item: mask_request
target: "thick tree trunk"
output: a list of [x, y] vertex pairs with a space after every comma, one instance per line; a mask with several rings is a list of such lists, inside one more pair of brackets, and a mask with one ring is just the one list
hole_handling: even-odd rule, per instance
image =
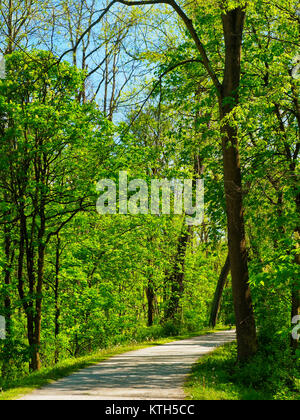
[[240, 83], [240, 67], [242, 38], [245, 12], [238, 7], [222, 16], [225, 41], [225, 64], [224, 77], [220, 101], [221, 132], [223, 149], [224, 179], [224, 186], [226, 198], [226, 203], [228, 238], [229, 253], [232, 281], [233, 297], [236, 321], [238, 352], [238, 359], [242, 361], [247, 359], [257, 351], [257, 344], [255, 323], [248, 274], [248, 260], [246, 247], [243, 204], [242, 195], [242, 185], [238, 144], [238, 133], [236, 125], [230, 122], [229, 116], [239, 102], [238, 91]]
[[32, 347], [33, 353], [32, 351], [31, 367], [32, 371], [36, 371], [40, 369], [41, 368], [40, 351], [39, 352], [40, 344], [40, 334], [38, 334], [37, 336], [36, 331], [40, 332], [37, 329], [35, 332], [35, 336], [34, 341]]
[[[26, 247], [27, 267], [27, 273], [29, 285], [29, 290], [28, 301], [26, 304], [27, 330], [28, 340], [29, 343], [31, 356], [29, 365], [30, 371], [37, 371], [40, 367], [40, 358], [39, 354], [40, 336], [39, 327], [40, 329], [40, 320], [39, 322], [40, 312], [37, 295], [38, 291], [34, 287], [36, 278], [35, 277], [34, 257], [34, 253], [32, 249]], [[38, 255], [38, 260], [40, 257]]]
[[[39, 334], [36, 334], [36, 326], [39, 325], [36, 310], [38, 309], [34, 307], [34, 286], [35, 282], [34, 265], [34, 253], [32, 247], [28, 244], [26, 218], [24, 211], [24, 207], [23, 204], [20, 208], [20, 233], [19, 244], [18, 267], [17, 271], [18, 283], [18, 292], [26, 315], [27, 323], [27, 336], [31, 354], [29, 365], [29, 370], [34, 371], [40, 369], [39, 344]], [[27, 275], [28, 277], [29, 292], [27, 296], [25, 296], [24, 289], [24, 275], [23, 271], [24, 265], [24, 258], [26, 254]], [[39, 272], [37, 276], [41, 276]]]
[[221, 303], [222, 294], [225, 286], [226, 280], [230, 271], [230, 263], [229, 256], [228, 254], [224, 265], [221, 271], [218, 281], [214, 296], [210, 317], [209, 325], [214, 328], [216, 325], [219, 311]]

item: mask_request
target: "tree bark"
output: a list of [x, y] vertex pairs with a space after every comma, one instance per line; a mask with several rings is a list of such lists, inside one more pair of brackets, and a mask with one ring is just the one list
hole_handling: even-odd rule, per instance
[[146, 290], [146, 293], [148, 305], [147, 318], [148, 318], [147, 323], [148, 327], [150, 327], [153, 325], [154, 321], [154, 299], [155, 295], [154, 294], [154, 290], [152, 278], [149, 278], [148, 283]]
[[[4, 229], [4, 242], [5, 258], [6, 258], [4, 270], [4, 285], [8, 288], [11, 282], [11, 271], [14, 255], [14, 250], [12, 250], [11, 237], [10, 232], [7, 226], [5, 224]], [[5, 326], [6, 330], [6, 340], [9, 340], [11, 336], [11, 330], [12, 324], [11, 316], [12, 318], [11, 304], [10, 293], [8, 289], [6, 289], [4, 298], [5, 318], [6, 322]]]
[[4, 358], [2, 368], [2, 375], [4, 379], [9, 371], [9, 362], [11, 357], [12, 347], [12, 311], [10, 293], [8, 289], [11, 283], [11, 271], [13, 263], [14, 257], [14, 249], [12, 249], [11, 230], [4, 224], [4, 249], [6, 261], [5, 260], [4, 275], [4, 283], [7, 288], [5, 291], [4, 300], [5, 331], [4, 352]]
[[54, 333], [55, 337], [55, 353], [54, 355], [55, 363], [58, 363], [59, 353], [57, 342], [57, 338], [59, 334], [60, 330], [59, 318], [60, 314], [59, 303], [59, 282], [60, 260], [60, 238], [58, 234], [57, 237], [56, 251], [55, 270], [55, 285], [54, 289], [55, 307], [55, 329]]
[[226, 198], [226, 204], [229, 254], [232, 282], [232, 286], [236, 323], [238, 350], [238, 361], [245, 361], [257, 351], [257, 343], [255, 323], [252, 302], [249, 284], [248, 261], [245, 236], [244, 213], [242, 194], [242, 184], [238, 143], [238, 132], [236, 124], [230, 122], [228, 117], [239, 103], [238, 91], [240, 84], [242, 38], [245, 16], [245, 12], [240, 8], [236, 8], [222, 16], [225, 45], [225, 63], [224, 78], [221, 90], [220, 106], [221, 130], [223, 153], [224, 177], [224, 186]]
[[226, 280], [230, 271], [230, 264], [229, 255], [227, 255], [227, 257], [223, 267], [220, 274], [215, 292], [210, 316], [209, 326], [215, 328], [221, 303], [222, 295], [225, 286]]

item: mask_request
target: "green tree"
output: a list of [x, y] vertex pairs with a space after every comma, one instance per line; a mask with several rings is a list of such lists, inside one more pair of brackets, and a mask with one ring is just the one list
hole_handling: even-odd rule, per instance
[[[77, 213], [93, 205], [95, 176], [107, 148], [101, 149], [101, 143], [109, 144], [110, 129], [92, 103], [83, 107], [74, 98], [76, 90], [82, 83], [83, 75], [66, 63], [57, 64], [55, 57], [46, 52], [31, 52], [29, 57], [23, 53], [15, 53], [6, 57], [7, 77], [1, 84], [1, 113], [3, 122], [1, 144], [3, 189], [9, 192], [9, 201], [4, 205], [10, 207], [10, 222], [17, 221], [19, 233], [18, 240], [17, 285], [19, 294], [27, 320], [28, 339], [32, 354], [30, 366], [33, 371], [40, 368], [39, 348], [40, 342], [44, 276], [45, 254], [48, 243], [72, 220]], [[9, 128], [5, 128], [5, 119], [10, 121]], [[4, 216], [8, 213], [5, 206]]]

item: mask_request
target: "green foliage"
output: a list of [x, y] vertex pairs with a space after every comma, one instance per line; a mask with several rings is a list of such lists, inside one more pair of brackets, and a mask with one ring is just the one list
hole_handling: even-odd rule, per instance
[[[28, 363], [38, 346], [42, 365], [47, 369], [72, 357], [71, 366], [81, 366], [78, 357], [122, 343], [146, 341], [198, 330], [207, 325], [215, 288], [227, 251], [227, 228], [222, 151], [219, 108], [216, 86], [203, 65], [203, 57], [183, 22], [172, 14], [169, 7], [115, 9], [113, 22], [109, 16], [85, 34], [76, 51], [60, 60], [52, 51], [60, 51], [69, 43], [73, 46], [93, 18], [95, 4], [70, 2], [35, 1], [23, 4], [13, 1], [14, 7], [1, 2], [0, 49], [6, 56], [6, 78], [0, 80], [0, 311], [8, 319], [7, 340], [0, 340], [0, 363], [2, 382], [15, 380], [29, 373]], [[235, 346], [227, 346], [204, 358], [196, 368], [190, 384], [193, 398], [218, 399], [291, 399], [298, 396], [295, 388], [299, 379], [299, 349], [293, 355], [290, 350], [292, 298], [299, 290], [299, 80], [293, 73], [299, 38], [299, 19], [296, 1], [224, 1], [209, 0], [189, 3], [183, 7], [193, 25], [217, 78], [222, 82], [226, 53], [221, 15], [242, 7], [246, 9], [238, 106], [230, 96], [223, 101], [233, 108], [225, 121], [237, 129], [250, 281], [260, 345], [259, 353], [245, 365], [235, 365]], [[129, 179], [142, 178], [150, 185], [152, 178], [203, 178], [205, 182], [205, 215], [203, 224], [192, 229], [181, 260], [178, 252], [184, 217], [141, 215], [97, 215], [95, 209], [97, 180], [107, 178], [118, 182], [120, 170], [127, 170]], [[230, 276], [223, 292], [219, 323], [235, 325]], [[41, 336], [38, 344], [29, 343], [28, 323], [33, 315], [38, 326], [39, 304], [41, 312]], [[178, 305], [170, 320], [166, 318], [167, 306], [175, 297]], [[174, 279], [183, 278], [180, 287], [174, 287]], [[143, 75], [138, 80], [135, 65]]]
[[185, 389], [190, 399], [237, 400], [300, 400], [299, 375], [299, 367], [298, 362], [291, 360], [290, 355], [270, 346], [265, 347], [261, 346], [261, 350], [248, 362], [244, 364], [236, 364], [236, 344], [229, 344], [219, 348], [209, 355], [205, 355], [194, 367], [191, 375], [185, 385]]

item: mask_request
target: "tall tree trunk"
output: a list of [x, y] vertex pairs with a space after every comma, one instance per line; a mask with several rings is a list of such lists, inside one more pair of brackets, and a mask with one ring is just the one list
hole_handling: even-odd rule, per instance
[[44, 276], [45, 247], [44, 239], [45, 231], [45, 219], [44, 206], [45, 208], [43, 197], [41, 200], [39, 216], [41, 221], [40, 227], [38, 233], [38, 250], [37, 273], [36, 298], [35, 301], [35, 312], [34, 327], [35, 325], [34, 339], [33, 366], [34, 370], [39, 370], [41, 366], [40, 355], [40, 343], [41, 327], [42, 305], [42, 291]]
[[59, 282], [60, 260], [60, 238], [58, 234], [57, 237], [56, 251], [55, 270], [55, 286], [54, 291], [55, 297], [54, 295], [55, 301], [55, 332], [54, 330], [55, 338], [55, 352], [54, 356], [55, 362], [56, 364], [58, 362], [59, 354], [58, 346], [57, 342], [57, 338], [59, 334], [60, 329], [59, 318], [60, 314], [59, 303]]
[[[26, 304], [26, 311], [28, 335], [28, 341], [29, 343], [31, 356], [29, 365], [30, 371], [34, 371], [39, 369], [40, 365], [39, 358], [39, 349], [38, 336], [36, 335], [37, 319], [37, 300], [35, 288], [36, 277], [35, 274], [35, 268], [34, 264], [35, 254], [31, 246], [30, 247], [27, 242], [26, 249], [27, 273], [29, 286], [28, 301]], [[28, 242], [28, 239], [25, 240]]]
[[224, 186], [226, 198], [226, 203], [228, 238], [229, 255], [232, 280], [232, 286], [236, 323], [238, 350], [238, 359], [243, 362], [257, 351], [257, 343], [255, 323], [249, 283], [248, 264], [245, 235], [244, 214], [242, 195], [242, 186], [238, 140], [238, 131], [236, 125], [230, 122], [229, 116], [239, 101], [238, 91], [240, 83], [240, 65], [243, 27], [246, 13], [240, 8], [236, 8], [222, 16], [225, 44], [225, 68], [220, 100], [221, 134], [222, 138], [224, 175]]
[[222, 294], [225, 286], [226, 280], [230, 271], [230, 264], [229, 255], [227, 255], [227, 257], [223, 267], [220, 274], [215, 292], [211, 311], [209, 325], [214, 328], [216, 325], [219, 311], [221, 303]]
[[4, 299], [5, 316], [6, 324], [5, 323], [6, 331], [6, 338], [9, 342], [11, 335], [12, 320], [11, 305], [10, 293], [8, 289], [10, 285], [11, 281], [11, 271], [14, 255], [14, 250], [11, 249], [11, 237], [9, 228], [5, 224], [4, 229], [4, 240], [5, 260], [6, 258], [4, 269], [4, 283], [6, 287]]
[[147, 323], [148, 327], [151, 327], [153, 325], [154, 319], [154, 296], [155, 298], [154, 291], [153, 282], [152, 277], [149, 277], [148, 282], [147, 288], [146, 289], [146, 293], [148, 305], [147, 308], [148, 308], [147, 313]]
[[[31, 354], [29, 365], [29, 370], [32, 371], [38, 370], [40, 366], [38, 347], [36, 332], [36, 309], [34, 306], [34, 286], [35, 282], [34, 265], [34, 253], [27, 236], [27, 224], [24, 209], [24, 204], [21, 204], [20, 209], [20, 233], [19, 244], [18, 267], [17, 273], [18, 279], [18, 291], [25, 313], [27, 321], [27, 336]], [[25, 253], [26, 254], [27, 272], [29, 287], [29, 292], [26, 298], [25, 296], [24, 289], [24, 275], [23, 270]]]
[[167, 305], [165, 312], [165, 318], [166, 320], [170, 319], [174, 320], [179, 311], [180, 300], [184, 291], [184, 267], [187, 245], [189, 241], [191, 233], [191, 226], [186, 227], [184, 220], [178, 241], [177, 250], [173, 270], [169, 279], [168, 283], [171, 284], [171, 293]]
[[5, 329], [4, 354], [4, 361], [2, 367], [2, 374], [3, 378], [7, 376], [9, 363], [11, 352], [13, 351], [12, 346], [12, 310], [11, 305], [10, 292], [8, 289], [11, 283], [11, 271], [13, 263], [14, 257], [14, 249], [12, 249], [11, 233], [9, 228], [4, 224], [4, 247], [6, 262], [5, 260], [4, 273], [4, 282], [6, 289], [5, 288], [4, 305]]
[[[26, 225], [26, 219], [24, 211], [24, 204], [22, 203], [19, 210], [20, 216], [20, 230], [19, 243], [18, 266], [17, 270], [18, 284], [18, 290], [19, 296], [23, 306], [25, 312], [27, 323], [27, 336], [29, 345], [31, 351], [34, 346], [34, 332], [33, 311], [33, 307], [32, 300], [26, 300], [24, 290], [24, 269], [25, 245], [27, 232]], [[32, 371], [34, 370], [34, 365], [31, 358], [29, 362], [29, 370]], [[29, 266], [29, 262], [27, 257], [27, 269]], [[29, 279], [33, 277], [28, 275]]]

